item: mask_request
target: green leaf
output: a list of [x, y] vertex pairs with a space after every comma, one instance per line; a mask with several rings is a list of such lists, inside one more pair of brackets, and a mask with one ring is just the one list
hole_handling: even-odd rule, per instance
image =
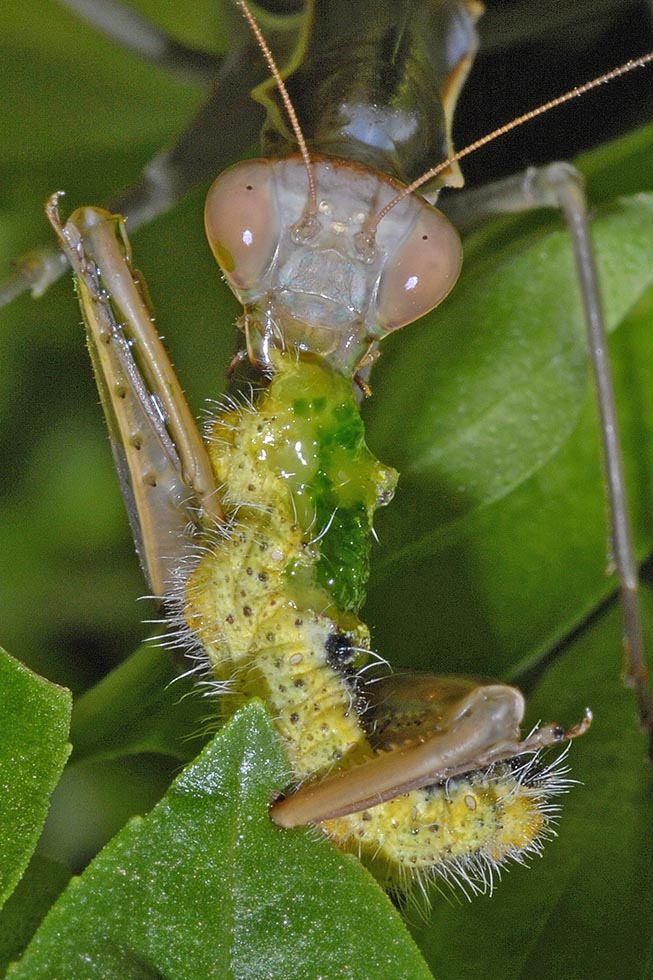
[[0, 977], [4, 977], [9, 964], [18, 958], [23, 951], [47, 912], [67, 884], [71, 876], [70, 871], [66, 866], [35, 854], [16, 888], [0, 912]]
[[[456, 302], [435, 319], [394, 347], [377, 382], [382, 396], [370, 412], [371, 445], [389, 462], [405, 462], [394, 504], [377, 521], [382, 550], [372, 565], [372, 589], [367, 609], [382, 644], [381, 651], [395, 663], [419, 663], [426, 667], [515, 676], [523, 666], [556, 644], [615, 588], [606, 574], [606, 513], [594, 395], [584, 360], [577, 366], [578, 323], [566, 323], [572, 334], [568, 357], [558, 327], [563, 307], [575, 308], [574, 288], [563, 288], [559, 266], [565, 264], [559, 235], [540, 228], [488, 259], [475, 262]], [[653, 436], [653, 336], [649, 327], [653, 300], [653, 203], [649, 195], [642, 195], [606, 209], [596, 228], [608, 312], [614, 331], [610, 346], [615, 372], [625, 458], [639, 553], [649, 552], [653, 535], [651, 522], [653, 458], [647, 450]], [[535, 371], [525, 376], [508, 357], [506, 347], [486, 345], [485, 320], [465, 319], [488, 293], [487, 266], [508, 256], [511, 273], [552, 250], [557, 258], [547, 267], [561, 298], [553, 303], [548, 293], [533, 313], [532, 282], [518, 286], [511, 277], [503, 303], [515, 330], [510, 342], [518, 362], [531, 358]], [[540, 338], [530, 338], [534, 322], [544, 324], [552, 340], [541, 355]], [[441, 346], [444, 331], [462, 356], [455, 363]], [[556, 405], [555, 377], [561, 380], [561, 405]], [[492, 289], [498, 290], [506, 271], [503, 265]], [[401, 398], [408, 393], [408, 408], [401, 408]], [[466, 404], [475, 404], [465, 423]], [[440, 372], [443, 357], [449, 370]]]
[[286, 766], [262, 707], [254, 704], [243, 710], [175, 781], [164, 799], [147, 818], [132, 820], [59, 900], [18, 965], [9, 974], [14, 980], [63, 977], [67, 980], [123, 980], [150, 977], [190, 980], [294, 976], [305, 978], [336, 977], [426, 980], [430, 975], [392, 905], [354, 858], [345, 857], [310, 831], [283, 832], [271, 824], [267, 812], [270, 794], [285, 784]]
[[0, 771], [2, 775], [2, 792], [0, 796], [0, 905], [11, 893], [30, 859], [47, 813], [50, 795], [58, 781], [70, 751], [67, 739], [70, 719], [71, 701], [70, 693], [37, 676], [0, 649], [0, 689], [2, 696], [0, 715]]
[[602, 977], [648, 978], [653, 964], [653, 790], [649, 765], [645, 763], [646, 742], [633, 723], [633, 696], [618, 683], [619, 664], [614, 654], [620, 648], [620, 611], [615, 606], [595, 620], [546, 671], [530, 704], [531, 717], [550, 716], [552, 704], [561, 720], [574, 720], [587, 702], [596, 717], [589, 733], [573, 745], [567, 759], [573, 777], [579, 781], [564, 800], [556, 839], [547, 844], [542, 859], [534, 858], [531, 869], [513, 868], [497, 886], [495, 894], [471, 902], [437, 903], [428, 922], [416, 924], [413, 934], [440, 980], [476, 980], [481, 974], [497, 980], [538, 980], [557, 977], [591, 980]]
[[[494, 241], [483, 230], [483, 253], [479, 256], [472, 239], [469, 246], [473, 257], [451, 297], [428, 318], [406, 332], [375, 379], [383, 393], [371, 409], [371, 434], [382, 453], [394, 451], [406, 491], [419, 497], [408, 537], [414, 557], [433, 552], [433, 534], [421, 550], [417, 536], [430, 525], [440, 527], [469, 511], [497, 500], [545, 465], [567, 439], [577, 423], [588, 379], [586, 345], [570, 242], [565, 230], [535, 228], [506, 242], [504, 225]], [[653, 196], [639, 196], [604, 209], [593, 221], [592, 229], [606, 300], [606, 320], [609, 331], [615, 330], [653, 281]]]
[[197, 688], [188, 677], [181, 678], [168, 653], [150, 642], [145, 644], [77, 701], [73, 708], [71, 731], [73, 750], [72, 762], [107, 759], [147, 752], [158, 753], [186, 761], [197, 754], [199, 738], [211, 708], [202, 699]]

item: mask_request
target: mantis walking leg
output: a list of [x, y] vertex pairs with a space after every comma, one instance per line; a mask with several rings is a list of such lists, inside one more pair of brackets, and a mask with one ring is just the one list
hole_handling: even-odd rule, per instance
[[592, 247], [587, 205], [581, 173], [569, 164], [555, 163], [541, 169], [531, 168], [525, 173], [473, 191], [458, 209], [453, 201], [452, 208], [462, 226], [465, 216], [471, 217], [474, 223], [492, 215], [546, 207], [559, 208], [564, 215], [572, 240], [583, 306], [589, 352], [594, 376], [602, 435], [606, 486], [609, 501], [611, 556], [618, 577], [624, 619], [625, 678], [636, 691], [641, 725], [649, 740], [649, 755], [653, 757], [653, 698], [649, 684], [638, 590], [638, 576], [631, 531], [612, 378], [607, 348], [607, 338], [595, 258]]

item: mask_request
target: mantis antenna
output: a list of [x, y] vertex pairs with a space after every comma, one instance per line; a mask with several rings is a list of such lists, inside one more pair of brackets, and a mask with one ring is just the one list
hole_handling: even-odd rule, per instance
[[380, 210], [366, 230], [367, 238], [372, 241], [379, 223], [400, 201], [411, 194], [452, 165], [490, 143], [536, 118], [596, 88], [653, 62], [653, 51], [629, 61], [526, 112], [474, 141], [425, 172], [405, 187], [389, 202]]
[[305, 140], [296, 113], [277, 64], [256, 20], [245, 0], [236, 0], [249, 26], [269, 69], [271, 75], [277, 87], [291, 124], [306, 171], [308, 183], [308, 200], [300, 226], [304, 233], [310, 232], [310, 228], [317, 210], [317, 200], [316, 185], [313, 167]]

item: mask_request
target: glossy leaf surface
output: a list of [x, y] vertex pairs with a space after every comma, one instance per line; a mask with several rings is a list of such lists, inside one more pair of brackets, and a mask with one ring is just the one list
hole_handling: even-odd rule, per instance
[[8, 897], [28, 864], [42, 828], [49, 806], [49, 797], [57, 782], [70, 751], [68, 740], [71, 704], [70, 693], [39, 677], [0, 649], [0, 690], [2, 697], [2, 711], [0, 717], [0, 769], [2, 784], [0, 803], [0, 904]]
[[285, 766], [270, 724], [260, 706], [252, 704], [231, 721], [211, 745], [177, 778], [163, 800], [145, 819], [133, 819], [60, 899], [11, 977], [33, 980], [61, 975], [74, 980], [128, 980], [153, 976], [189, 980], [279, 977], [291, 973], [312, 980], [327, 976], [367, 979], [372, 976], [392, 980], [399, 976], [428, 980], [429, 974], [395, 910], [354, 858], [343, 856], [308, 831], [282, 832], [270, 822], [266, 811], [270, 793], [284, 784]]

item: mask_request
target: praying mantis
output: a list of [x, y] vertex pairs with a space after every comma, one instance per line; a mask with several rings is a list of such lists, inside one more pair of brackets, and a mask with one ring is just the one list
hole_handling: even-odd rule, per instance
[[[414, 649], [419, 646], [423, 647], [425, 643], [419, 643], [425, 634], [429, 636], [437, 632], [435, 625], [427, 619], [420, 622], [410, 614], [406, 612], [406, 605], [404, 605], [404, 614], [402, 618], [395, 626], [395, 634], [402, 635], [406, 646]], [[407, 591], [407, 595], [414, 595], [419, 597], [420, 591], [422, 595], [427, 588], [422, 568], [419, 568], [419, 575], [415, 572], [415, 587]], [[384, 388], [399, 389], [398, 380], [390, 381], [386, 378], [382, 381], [375, 382], [375, 386], [383, 384]], [[465, 663], [465, 658], [471, 656], [467, 651], [462, 655], [461, 663]], [[395, 418], [400, 418], [400, 413], [395, 410]], [[388, 620], [393, 615], [390, 610], [387, 615]], [[454, 660], [456, 654], [454, 649]]]

